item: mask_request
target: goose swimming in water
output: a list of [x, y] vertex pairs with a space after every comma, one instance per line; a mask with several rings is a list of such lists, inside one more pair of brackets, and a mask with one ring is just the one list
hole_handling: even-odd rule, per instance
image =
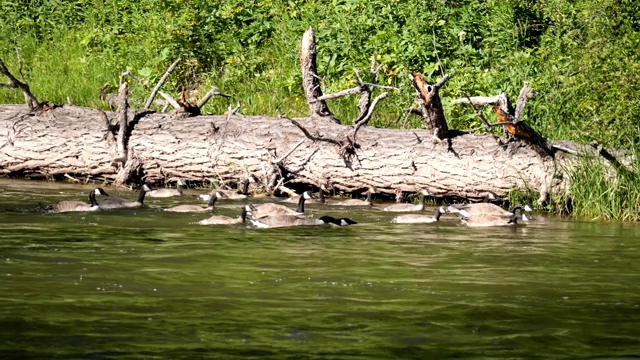
[[367, 195], [366, 200], [356, 199], [349, 199], [341, 201], [331, 205], [342, 206], [372, 206], [373, 204], [372, 199], [372, 195], [376, 192], [374, 188], [370, 187], [367, 191], [366, 193]]
[[[226, 199], [233, 200], [246, 199], [249, 195], [248, 191], [250, 180], [248, 179], [244, 179], [242, 185], [243, 183], [241, 192], [229, 190], [219, 189], [215, 192], [220, 192], [227, 196]], [[205, 201], [209, 201], [213, 192], [201, 194], [197, 197]]]
[[426, 196], [431, 194], [426, 190], [422, 190], [420, 193], [420, 197], [419, 204], [415, 205], [416, 204], [404, 203], [398, 203], [390, 205], [384, 208], [383, 207], [383, 211], [398, 212], [420, 212], [424, 210], [425, 206]]
[[479, 214], [467, 217], [461, 217], [462, 223], [470, 227], [488, 227], [505, 226], [509, 226], [516, 225], [518, 220], [526, 221], [533, 220], [530, 216], [524, 213], [520, 214], [514, 214], [509, 218], [499, 215], [483, 214]]
[[96, 211], [100, 210], [100, 209], [96, 201], [96, 195], [110, 196], [101, 188], [94, 188], [89, 193], [89, 204], [81, 201], [64, 201], [60, 202], [52, 207], [51, 212], [61, 213], [68, 212], [75, 212]]
[[534, 210], [528, 205], [516, 205], [507, 210], [505, 210], [499, 206], [489, 203], [472, 203], [474, 204], [454, 205], [450, 205], [447, 209], [448, 212], [459, 214], [463, 216], [473, 216], [482, 214], [495, 216], [510, 217], [515, 214], [517, 210], [530, 211]]
[[150, 197], [158, 198], [162, 198], [178, 196], [183, 196], [183, 189], [182, 187], [186, 185], [182, 180], [183, 179], [178, 179], [177, 182], [176, 189], [172, 189], [166, 188], [153, 190], [149, 191], [146, 195]]
[[306, 191], [299, 197], [297, 208], [294, 210], [286, 206], [279, 204], [272, 203], [256, 204], [253, 205], [253, 211], [252, 209], [253, 218], [256, 219], [268, 216], [281, 215], [290, 215], [300, 217], [304, 215], [305, 205], [306, 200], [315, 198], [310, 191]]
[[259, 228], [273, 228], [282, 227], [305, 226], [315, 226], [328, 225], [347, 226], [358, 223], [348, 218], [337, 218], [325, 215], [317, 219], [311, 219], [303, 218], [293, 215], [274, 215], [256, 219], [250, 219], [253, 225]]
[[143, 206], [144, 201], [146, 192], [151, 191], [151, 189], [145, 184], [143, 184], [139, 192], [138, 198], [135, 202], [130, 200], [116, 197], [109, 197], [98, 200], [97, 203], [100, 209], [113, 209], [134, 208], [138, 208]]
[[217, 200], [222, 198], [226, 198], [226, 195], [219, 191], [217, 191], [210, 199], [206, 207], [203, 207], [199, 205], [193, 205], [185, 204], [163, 209], [164, 211], [173, 212], [202, 212], [213, 211], [215, 207], [215, 204]]
[[392, 223], [429, 223], [438, 222], [442, 214], [446, 213], [446, 209], [443, 207], [439, 207], [435, 209], [435, 213], [433, 216], [429, 215], [421, 214], [412, 214], [400, 215], [391, 220]]
[[203, 225], [228, 225], [241, 224], [246, 222], [247, 216], [251, 216], [251, 205], [246, 205], [242, 207], [240, 216], [236, 218], [225, 216], [219, 215], [215, 215], [203, 220], [199, 221], [198, 224]]

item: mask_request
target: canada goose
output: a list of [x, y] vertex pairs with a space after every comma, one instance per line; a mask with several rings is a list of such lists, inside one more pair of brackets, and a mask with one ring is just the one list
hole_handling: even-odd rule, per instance
[[182, 187], [186, 185], [180, 178], [177, 181], [176, 189], [165, 188], [148, 191], [146, 195], [150, 197], [161, 198], [171, 197], [178, 196], [183, 196], [183, 191]]
[[101, 188], [95, 188], [89, 192], [89, 203], [78, 201], [64, 201], [60, 202], [52, 207], [51, 212], [61, 213], [66, 212], [77, 212], [92, 211], [96, 211], [100, 209], [96, 201], [96, 195], [110, 196]]
[[251, 205], [246, 205], [242, 207], [241, 213], [239, 217], [235, 218], [219, 215], [215, 215], [203, 220], [199, 221], [198, 224], [205, 225], [229, 225], [245, 223], [246, 217], [251, 215]]
[[[324, 194], [324, 186], [321, 186], [318, 193], [318, 197], [315, 197], [311, 199], [306, 199], [309, 200], [314, 200], [315, 203], [324, 204], [326, 201]], [[298, 203], [302, 195], [296, 195], [283, 200], [283, 202], [290, 203]]]
[[528, 205], [516, 205], [512, 207], [508, 210], [505, 210], [499, 206], [494, 204], [488, 203], [472, 203], [474, 204], [456, 205], [452, 205], [447, 208], [448, 212], [459, 214], [466, 217], [469, 216], [473, 216], [482, 214], [485, 215], [492, 215], [506, 217], [510, 217], [515, 214], [517, 210], [532, 211], [533, 209]]
[[256, 219], [251, 219], [252, 224], [257, 227], [262, 228], [290, 227], [295, 226], [310, 226], [329, 225], [346, 226], [358, 223], [348, 218], [339, 218], [339, 219], [326, 215], [316, 219], [301, 218], [294, 215], [274, 215]]
[[164, 211], [175, 212], [205, 212], [214, 210], [214, 206], [216, 201], [221, 198], [226, 198], [225, 194], [217, 190], [210, 199], [206, 207], [203, 207], [199, 205], [180, 205], [169, 208], [163, 209]]
[[[229, 190], [225, 190], [221, 189], [215, 191], [221, 192], [228, 197], [225, 198], [234, 200], [241, 199], [246, 199], [248, 196], [249, 179], [245, 179], [242, 183], [242, 188], [241, 192]], [[201, 194], [197, 197], [205, 201], [209, 201], [211, 197], [211, 193], [207, 193], [205, 194]]]
[[420, 196], [419, 204], [416, 205], [408, 203], [399, 203], [393, 204], [383, 208], [383, 211], [398, 212], [419, 212], [424, 210], [425, 206], [425, 202], [426, 196], [430, 195], [428, 191], [422, 189]]
[[115, 197], [109, 197], [102, 199], [98, 200], [97, 203], [100, 209], [108, 209], [131, 208], [137, 208], [143, 205], [146, 192], [150, 191], [150, 188], [144, 183], [140, 189], [137, 201], [131, 201], [126, 199]]
[[354, 199], [350, 199], [344, 200], [334, 204], [332, 205], [343, 206], [372, 206], [372, 195], [376, 192], [374, 188], [370, 187], [367, 191], [367, 196], [366, 200]]
[[530, 216], [524, 213], [520, 214], [513, 213], [509, 218], [499, 215], [479, 214], [467, 217], [461, 217], [462, 223], [470, 227], [484, 227], [507, 226], [516, 225], [518, 219], [522, 219], [523, 221], [527, 221], [532, 220]]
[[290, 215], [300, 217], [304, 215], [304, 206], [306, 200], [315, 198], [310, 191], [305, 191], [299, 199], [298, 204], [296, 210], [292, 210], [292, 209], [286, 206], [280, 204], [270, 203], [266, 203], [257, 205], [253, 205], [252, 216], [255, 219], [264, 217], [268, 216], [281, 215]]
[[446, 209], [443, 207], [437, 207], [435, 213], [433, 216], [421, 214], [412, 214], [400, 215], [391, 220], [392, 223], [429, 223], [438, 222], [442, 214], [446, 212]]

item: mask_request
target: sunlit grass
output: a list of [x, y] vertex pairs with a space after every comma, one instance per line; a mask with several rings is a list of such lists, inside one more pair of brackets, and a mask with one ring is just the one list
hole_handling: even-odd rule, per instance
[[634, 153], [635, 161], [632, 171], [616, 170], [599, 158], [584, 157], [579, 160], [574, 169], [570, 170], [570, 188], [568, 196], [570, 197], [573, 209], [573, 214], [580, 217], [609, 220], [636, 221], [640, 220], [640, 184], [637, 172], [639, 162], [637, 158], [638, 153]]

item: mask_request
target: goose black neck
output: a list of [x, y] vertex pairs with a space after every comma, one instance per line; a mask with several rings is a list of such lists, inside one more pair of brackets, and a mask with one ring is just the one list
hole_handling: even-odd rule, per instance
[[517, 220], [519, 216], [518, 215], [514, 213], [514, 215], [512, 215], [508, 222], [510, 224], [517, 224]]
[[421, 211], [424, 210], [426, 202], [426, 197], [423, 192], [420, 195], [420, 199], [419, 203]]
[[247, 195], [248, 195], [249, 180], [247, 179], [246, 178], [243, 182], [242, 193], [240, 194]]
[[304, 208], [305, 200], [305, 193], [304, 193], [300, 195], [300, 196], [297, 207], [296, 212], [300, 213], [304, 213]]
[[215, 193], [213, 194], [212, 194], [208, 203], [208, 207], [214, 207], [214, 205], [217, 200], [217, 194]]
[[246, 208], [244, 207], [243, 206], [241, 213], [241, 219], [243, 223], [246, 222], [247, 212]]
[[509, 212], [515, 214], [517, 210], [519, 210], [523, 209], [523, 206], [521, 205], [516, 205], [512, 207], [509, 210]]
[[434, 218], [437, 221], [439, 221], [440, 217], [441, 217], [442, 213], [440, 210], [440, 208], [437, 208], [435, 213]]
[[89, 193], [89, 197], [90, 205], [92, 206], [96, 206], [98, 205], [96, 200], [95, 193], [95, 189]]
[[143, 205], [145, 197], [146, 193], [145, 186], [143, 185], [140, 190], [138, 198], [138, 202]]

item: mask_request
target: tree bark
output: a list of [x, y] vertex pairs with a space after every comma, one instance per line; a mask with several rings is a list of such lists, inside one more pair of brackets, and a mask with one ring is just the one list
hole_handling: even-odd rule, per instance
[[[501, 195], [517, 186], [558, 191], [564, 187], [566, 177], [557, 178], [554, 158], [542, 156], [523, 141], [514, 141], [505, 146], [498, 144], [488, 135], [466, 134], [452, 137], [443, 142], [423, 141], [432, 137], [432, 132], [427, 130], [400, 130], [363, 127], [358, 132], [358, 147], [353, 156], [345, 156], [337, 143], [310, 140], [292, 121], [281, 118], [230, 116], [196, 116], [186, 118], [175, 114], [141, 113], [130, 110], [127, 149], [133, 151], [139, 171], [131, 174], [152, 182], [158, 182], [170, 177], [178, 177], [195, 181], [236, 182], [250, 175], [266, 184], [282, 174], [287, 181], [350, 191], [372, 186], [379, 192], [394, 195], [399, 190], [406, 191], [427, 190], [435, 195], [469, 198], [482, 198], [488, 191]], [[118, 153], [118, 146], [106, 124], [102, 111], [72, 106], [65, 106], [33, 115], [24, 106], [0, 105], [0, 174], [15, 176], [53, 177], [65, 174], [105, 181], [114, 181], [118, 174], [118, 165], [113, 162]], [[353, 128], [310, 117], [295, 120], [311, 134], [344, 140]], [[106, 112], [110, 124], [115, 121], [116, 113]], [[130, 177], [129, 182], [142, 180]]]

